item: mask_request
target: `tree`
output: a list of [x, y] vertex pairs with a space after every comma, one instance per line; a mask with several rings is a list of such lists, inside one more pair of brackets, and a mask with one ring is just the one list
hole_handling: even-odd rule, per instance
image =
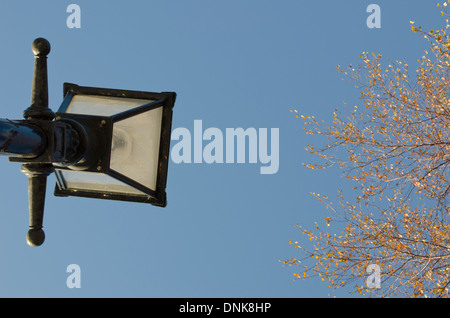
[[[414, 75], [406, 62], [383, 60], [381, 54], [363, 52], [360, 56], [362, 63], [357, 67], [350, 66], [345, 71], [338, 65], [338, 71], [348, 78], [359, 88], [362, 105], [344, 113], [336, 111], [331, 125], [317, 121], [314, 117], [297, 114], [296, 117], [304, 121], [306, 134], [324, 136], [328, 140], [324, 146], [309, 145], [306, 150], [319, 156], [323, 162], [303, 165], [310, 169], [323, 169], [338, 165], [344, 172], [345, 177], [354, 182], [354, 199], [345, 201], [343, 193], [339, 192], [337, 205], [325, 196], [313, 193], [331, 213], [325, 219], [324, 227], [317, 225], [314, 230], [299, 229], [310, 240], [311, 246], [290, 240], [290, 244], [300, 251], [301, 256], [283, 261], [286, 266], [298, 266], [299, 271], [294, 274], [298, 279], [319, 276], [333, 288], [349, 285], [358, 293], [383, 296], [418, 297], [448, 297], [450, 290], [450, 209], [449, 200], [450, 186], [448, 173], [450, 166], [450, 40], [448, 14], [445, 9], [441, 12], [446, 25], [441, 29], [424, 32], [411, 21], [411, 31], [423, 36], [431, 47], [418, 62]], [[368, 275], [367, 268], [374, 263], [381, 271], [381, 288], [368, 288], [366, 280]], [[340, 228], [334, 235], [332, 230], [335, 226]]]

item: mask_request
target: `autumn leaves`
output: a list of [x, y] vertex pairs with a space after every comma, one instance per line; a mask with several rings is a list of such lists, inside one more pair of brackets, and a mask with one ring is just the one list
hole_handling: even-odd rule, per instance
[[[329, 282], [330, 287], [352, 286], [354, 291], [363, 294], [374, 292], [381, 296], [426, 297], [448, 297], [450, 281], [450, 250], [449, 199], [450, 185], [448, 173], [450, 166], [450, 41], [448, 16], [444, 7], [445, 28], [424, 32], [412, 22], [412, 31], [423, 36], [429, 44], [429, 49], [416, 63], [415, 71], [411, 72], [408, 62], [384, 60], [381, 54], [363, 52], [360, 56], [362, 63], [356, 67], [349, 65], [345, 70], [338, 65], [338, 71], [359, 89], [361, 104], [344, 113], [336, 111], [330, 124], [296, 112], [296, 117], [301, 120], [307, 135], [320, 135], [327, 139], [323, 146], [311, 144], [305, 147], [307, 151], [320, 157], [321, 163], [305, 163], [307, 169], [322, 169], [337, 166], [343, 169], [345, 179], [352, 183], [353, 197], [345, 199], [340, 191], [337, 196], [337, 203], [325, 196], [313, 194], [326, 206], [325, 229], [318, 226], [313, 230], [301, 230], [306, 239], [304, 244], [290, 241], [303, 256], [285, 260], [284, 265], [296, 265], [300, 270], [293, 275], [297, 278], [318, 277]], [[367, 267], [375, 263], [381, 270], [380, 290], [368, 288], [365, 280]]]

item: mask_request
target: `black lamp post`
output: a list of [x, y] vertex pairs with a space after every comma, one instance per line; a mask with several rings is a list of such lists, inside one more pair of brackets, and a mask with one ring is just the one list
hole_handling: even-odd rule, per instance
[[176, 94], [171, 92], [155, 93], [135, 91], [87, 87], [64, 83], [64, 99], [56, 115], [48, 106], [47, 56], [50, 51], [50, 44], [46, 39], [38, 38], [33, 42], [32, 49], [35, 55], [35, 60], [31, 104], [24, 112], [25, 120], [14, 120], [0, 119], [0, 154], [8, 155], [11, 162], [22, 162], [21, 171], [27, 175], [29, 192], [29, 229], [26, 240], [30, 246], [40, 246], [44, 241], [45, 235], [42, 229], [47, 176], [55, 171], [57, 180], [55, 196], [75, 196], [148, 203], [162, 207], [166, 206], [166, 186], [172, 115]]

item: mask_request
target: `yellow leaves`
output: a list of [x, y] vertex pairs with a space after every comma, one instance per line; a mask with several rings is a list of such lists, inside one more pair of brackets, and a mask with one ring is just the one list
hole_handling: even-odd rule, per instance
[[283, 265], [287, 265], [290, 266], [295, 265], [299, 265], [300, 263], [300, 261], [295, 258], [290, 258], [292, 259], [287, 259], [283, 261], [282, 260]]
[[[450, 268], [442, 274], [443, 265], [438, 258], [448, 254], [450, 238], [450, 224], [443, 223], [436, 215], [443, 211], [450, 212], [449, 196], [444, 195], [449, 183], [450, 171], [448, 171], [450, 128], [448, 119], [450, 115], [448, 89], [450, 85], [450, 39], [447, 30], [435, 29], [426, 34], [410, 20], [412, 30], [428, 37], [433, 53], [419, 60], [416, 69], [409, 72], [409, 64], [401, 61], [389, 61], [384, 68], [379, 55], [362, 52], [360, 56], [362, 66], [349, 68], [349, 77], [361, 87], [360, 97], [364, 104], [359, 109], [351, 107], [343, 114], [336, 110], [330, 118], [331, 125], [317, 123], [313, 117], [299, 114], [291, 110], [308, 129], [307, 135], [319, 132], [326, 138], [323, 146], [310, 145], [304, 149], [321, 160], [328, 161], [323, 165], [314, 163], [302, 165], [310, 169], [321, 169], [327, 164], [345, 169], [343, 175], [354, 184], [351, 200], [344, 200], [343, 192], [337, 195], [338, 204], [333, 204], [322, 195], [311, 192], [328, 210], [331, 215], [323, 219], [327, 227], [314, 226], [312, 231], [301, 230], [305, 243], [301, 247], [292, 239], [288, 243], [303, 254], [301, 259], [314, 264], [311, 268], [301, 265], [304, 271], [293, 275], [297, 278], [308, 277], [306, 273], [330, 281], [332, 287], [340, 287], [342, 279], [351, 278], [363, 279], [367, 276], [366, 269], [369, 264], [382, 263], [383, 275], [396, 275], [395, 280], [420, 294], [436, 295], [440, 289], [409, 285], [413, 276], [427, 274], [425, 282], [432, 284], [431, 280], [440, 275], [446, 283], [450, 278]], [[332, 219], [338, 230], [334, 234], [328, 227]], [[364, 285], [354, 286], [358, 292], [365, 293]], [[439, 200], [442, 205], [438, 207], [428, 205]], [[338, 158], [330, 155], [333, 150], [342, 155]], [[337, 70], [342, 72], [339, 64]], [[284, 264], [294, 264], [290, 261]]]
[[[291, 108], [290, 112], [292, 113], [293, 112], [298, 113], [298, 111], [296, 110], [292, 110]], [[295, 115], [295, 118], [299, 118], [299, 116], [297, 115]]]
[[420, 30], [421, 30], [421, 27], [417, 28], [414, 26], [415, 21], [410, 21], [412, 31], [416, 33]]

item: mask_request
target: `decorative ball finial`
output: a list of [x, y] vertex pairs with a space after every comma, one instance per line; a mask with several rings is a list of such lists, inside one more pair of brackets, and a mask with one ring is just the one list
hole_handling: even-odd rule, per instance
[[38, 246], [42, 245], [45, 239], [45, 234], [43, 230], [41, 229], [30, 229], [28, 232], [26, 237], [28, 245], [33, 246]]
[[50, 52], [51, 47], [49, 41], [44, 38], [38, 38], [34, 40], [32, 44], [32, 49], [33, 53], [37, 56], [47, 56]]

